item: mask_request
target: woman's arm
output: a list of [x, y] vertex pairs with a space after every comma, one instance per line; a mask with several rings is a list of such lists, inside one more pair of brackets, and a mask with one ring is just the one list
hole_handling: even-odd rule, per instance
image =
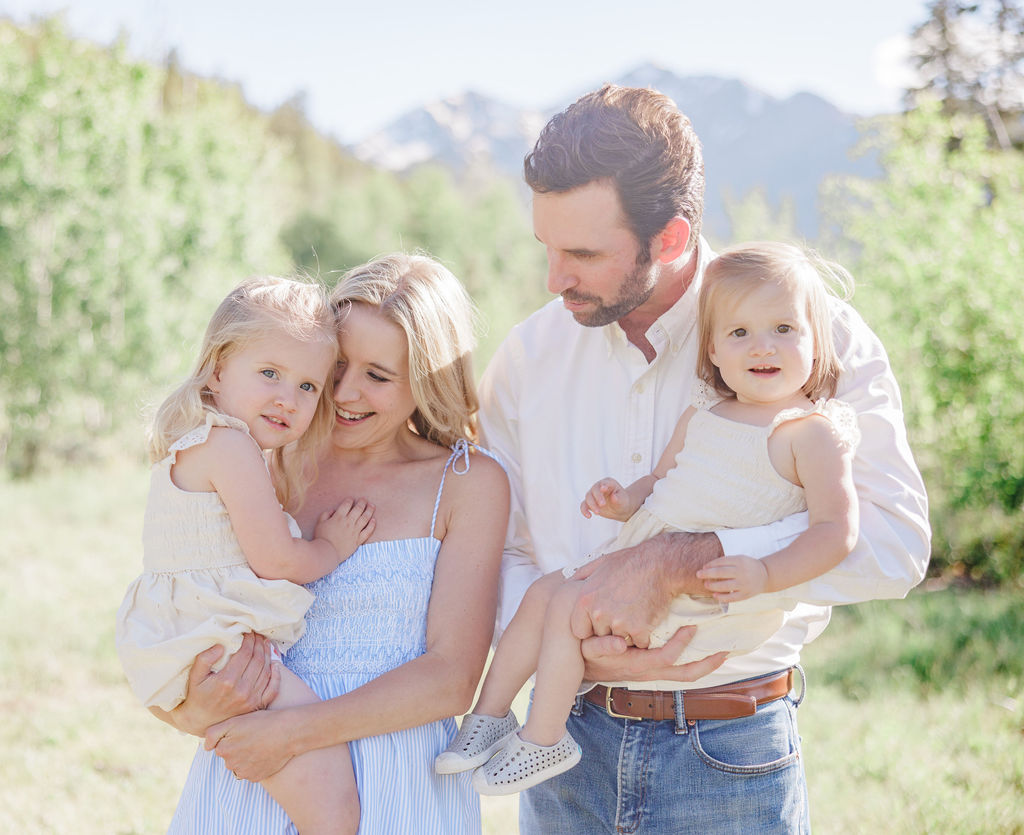
[[447, 478], [443, 505], [445, 531], [435, 570], [427, 620], [427, 652], [343, 696], [313, 705], [235, 717], [208, 730], [206, 747], [215, 747], [230, 769], [246, 779], [259, 780], [276, 772], [292, 757], [312, 749], [409, 728], [468, 711], [491, 644], [497, 597], [498, 574], [508, 518], [508, 482], [500, 467], [482, 456], [474, 456], [469, 473]]

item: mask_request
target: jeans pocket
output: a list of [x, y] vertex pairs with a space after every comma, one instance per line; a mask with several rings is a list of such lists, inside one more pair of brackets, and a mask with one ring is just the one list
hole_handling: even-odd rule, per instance
[[766, 774], [783, 769], [799, 761], [800, 753], [794, 706], [788, 696], [760, 707], [755, 715], [731, 720], [698, 720], [687, 730], [690, 741], [697, 756], [709, 767], [719, 771], [742, 775]]

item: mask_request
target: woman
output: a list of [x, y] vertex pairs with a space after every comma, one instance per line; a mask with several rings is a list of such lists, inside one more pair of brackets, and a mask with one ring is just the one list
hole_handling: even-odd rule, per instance
[[309, 586], [317, 599], [307, 616], [307, 633], [289, 652], [285, 662], [325, 701], [299, 708], [255, 712], [220, 722], [241, 704], [259, 708], [276, 687], [264, 641], [252, 637], [220, 673], [208, 674], [220, 650], [214, 648], [196, 659], [187, 700], [165, 719], [181, 729], [206, 736], [207, 751], [197, 751], [170, 832], [295, 832], [286, 816], [257, 783], [302, 752], [348, 741], [360, 796], [360, 833], [459, 833], [480, 831], [479, 803], [466, 775], [438, 776], [432, 762], [456, 733], [453, 717], [468, 711], [492, 637], [499, 567], [508, 514], [508, 483], [499, 465], [485, 456], [471, 453], [466, 442], [475, 438], [476, 397], [469, 362], [472, 339], [471, 305], [461, 285], [444, 267], [424, 256], [391, 255], [352, 270], [343, 277], [331, 297], [341, 313], [335, 424], [303, 503], [293, 514], [307, 536], [320, 515], [347, 497], [362, 496], [376, 508], [373, 538], [330, 574]]

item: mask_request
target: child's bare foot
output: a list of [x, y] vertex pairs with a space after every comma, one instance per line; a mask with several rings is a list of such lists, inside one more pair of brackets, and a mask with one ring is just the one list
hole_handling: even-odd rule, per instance
[[320, 516], [314, 534], [316, 538], [327, 539], [335, 548], [342, 560], [346, 559], [355, 551], [357, 547], [367, 541], [375, 529], [374, 506], [362, 499], [345, 499], [333, 512], [327, 511]]

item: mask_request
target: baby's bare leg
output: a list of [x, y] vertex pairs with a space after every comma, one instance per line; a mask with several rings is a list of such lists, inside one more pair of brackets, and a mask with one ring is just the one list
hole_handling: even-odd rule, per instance
[[566, 580], [552, 597], [547, 607], [532, 703], [527, 721], [521, 733], [522, 738], [537, 745], [556, 745], [566, 732], [566, 722], [576, 697], [584, 672], [584, 662], [580, 647], [580, 639], [576, 638], [570, 626], [570, 618], [580, 592], [582, 581]]
[[[309, 751], [294, 758], [282, 770], [260, 783], [284, 809], [302, 835], [319, 835], [324, 832], [333, 835], [355, 835], [359, 822], [359, 800], [348, 746], [343, 744]], [[282, 668], [280, 690], [276, 699], [269, 705], [269, 709], [278, 709], [313, 703], [319, 700], [311, 689], [297, 676], [286, 668]]]
[[537, 668], [546, 613], [549, 602], [557, 591], [566, 581], [559, 572], [554, 572], [537, 580], [529, 587], [516, 613], [503, 634], [496, 648], [473, 713], [504, 718], [519, 691]]

